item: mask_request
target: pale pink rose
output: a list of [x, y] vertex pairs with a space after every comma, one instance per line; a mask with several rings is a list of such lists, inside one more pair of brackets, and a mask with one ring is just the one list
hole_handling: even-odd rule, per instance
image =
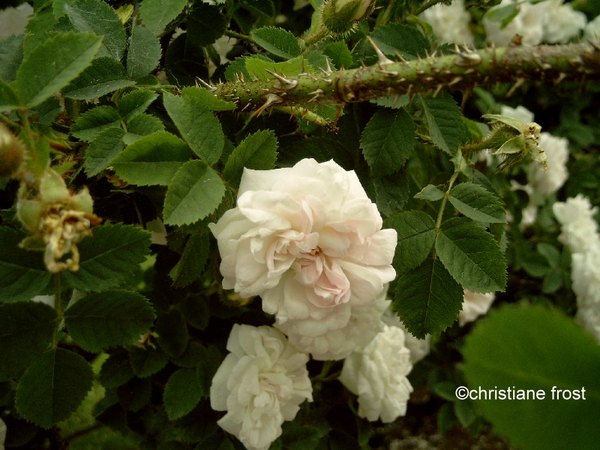
[[[323, 324], [319, 323], [313, 319], [288, 320], [282, 324], [276, 323], [275, 326], [286, 334], [292, 344], [302, 351], [309, 353], [315, 360], [339, 360], [345, 358], [357, 349], [364, 348], [382, 329], [384, 324], [381, 320], [383, 312], [388, 308], [390, 301], [386, 299], [386, 290], [373, 304], [353, 306], [349, 308], [350, 318], [343, 327], [324, 330]], [[336, 318], [340, 316], [332, 316]]]
[[306, 400], [312, 401], [312, 387], [306, 366], [309, 357], [292, 346], [281, 332], [271, 327], [258, 327], [234, 324], [227, 343], [229, 353], [217, 371], [212, 381], [210, 392], [211, 407], [217, 411], [228, 411], [217, 423], [221, 428], [234, 435], [250, 450], [266, 450], [282, 433], [282, 423], [294, 419], [299, 409], [299, 405]]
[[352, 308], [373, 303], [395, 277], [395, 272], [391, 265], [397, 241], [396, 230], [382, 228], [382, 220], [376, 206], [367, 196], [354, 171], [347, 171], [331, 160], [322, 164], [312, 159], [303, 159], [293, 167], [264, 171], [245, 169], [241, 181], [236, 208], [227, 211], [217, 223], [208, 225], [217, 240], [222, 259], [220, 268], [223, 275], [223, 288], [233, 289], [243, 297], [261, 295], [263, 311], [276, 315], [277, 322], [282, 325], [289, 320], [311, 320], [311, 333], [315, 335], [345, 327], [350, 319]]
[[407, 402], [413, 389], [407, 377], [412, 369], [409, 350], [405, 345], [405, 333], [400, 327], [384, 325], [383, 329], [364, 349], [353, 352], [344, 362], [343, 368], [339, 380], [344, 386], [358, 397], [359, 408], [358, 415], [370, 421], [375, 421], [379, 419], [383, 422], [389, 423], [406, 413]]

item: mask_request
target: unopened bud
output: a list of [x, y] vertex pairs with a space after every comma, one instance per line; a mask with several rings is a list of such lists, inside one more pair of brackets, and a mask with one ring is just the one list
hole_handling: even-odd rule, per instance
[[373, 10], [376, 3], [372, 0], [329, 0], [323, 5], [322, 16], [324, 25], [331, 31], [335, 33], [344, 33], [350, 31], [355, 24], [369, 16]]
[[18, 171], [23, 160], [25, 149], [23, 143], [9, 130], [4, 126], [0, 124], [0, 178], [5, 177], [13, 177]]

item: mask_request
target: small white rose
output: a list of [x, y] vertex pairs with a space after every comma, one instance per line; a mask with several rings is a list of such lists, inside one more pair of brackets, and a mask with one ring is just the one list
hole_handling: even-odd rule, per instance
[[359, 409], [358, 415], [371, 421], [380, 420], [387, 423], [391, 422], [406, 413], [407, 402], [413, 389], [407, 377], [412, 369], [412, 365], [410, 361], [410, 352], [405, 346], [405, 336], [402, 328], [385, 325], [382, 331], [362, 350], [352, 353], [345, 361], [339, 380], [353, 393], [358, 396]]
[[312, 388], [306, 365], [309, 355], [297, 351], [280, 331], [270, 327], [258, 327], [234, 324], [227, 343], [229, 353], [217, 371], [212, 381], [210, 392], [211, 407], [217, 411], [227, 411], [226, 415], [217, 422], [220, 427], [234, 435], [250, 450], [265, 450], [282, 434], [282, 422], [293, 420], [299, 409], [299, 405], [306, 400], [312, 401]]

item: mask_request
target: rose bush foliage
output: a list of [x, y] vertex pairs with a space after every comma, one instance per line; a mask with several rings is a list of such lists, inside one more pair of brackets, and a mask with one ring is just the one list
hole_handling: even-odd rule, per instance
[[[0, 14], [0, 445], [7, 448], [290, 449], [382, 448], [389, 445], [395, 429], [436, 420], [440, 432], [497, 433], [519, 448], [592, 448], [598, 440], [599, 237], [597, 224], [600, 186], [598, 91], [593, 45], [574, 43], [597, 39], [599, 7], [592, 2], [464, 0], [451, 2], [322, 0], [172, 0], [112, 1], [98, 0], [14, 0]], [[590, 399], [576, 404], [459, 402], [453, 394], [458, 385], [489, 387], [514, 384], [551, 389], [550, 381], [564, 388], [582, 384]], [[477, 78], [477, 86], [465, 84], [467, 77], [489, 69], [483, 49], [524, 49], [537, 44], [567, 45], [535, 48], [537, 67]], [[401, 92], [397, 84], [403, 75], [415, 76]], [[563, 55], [547, 61], [547, 50], [564, 49]], [[558, 433], [578, 428], [586, 433]]]

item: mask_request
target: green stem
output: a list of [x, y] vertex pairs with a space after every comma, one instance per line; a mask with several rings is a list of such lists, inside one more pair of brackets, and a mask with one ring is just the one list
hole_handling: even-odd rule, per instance
[[376, 24], [375, 28], [378, 28], [387, 24], [391, 16], [396, 4], [396, 0], [390, 0], [385, 8], [378, 16], [376, 20]]
[[252, 43], [256, 43], [255, 42], [250, 35], [248, 35], [240, 33], [230, 30], [225, 30], [225, 35]]
[[59, 272], [53, 275], [54, 286], [55, 310], [57, 315], [57, 319], [53, 337], [53, 347], [56, 348], [58, 344], [59, 340], [59, 334], [62, 326], [64, 315], [62, 301], [62, 289], [61, 276]]
[[303, 39], [305, 43], [306, 49], [308, 49], [320, 41], [326, 38], [330, 35], [330, 31], [326, 27], [322, 26], [314, 33], [308, 35]]
[[440, 232], [443, 217], [444, 213], [451, 190], [460, 172], [459, 168], [455, 166], [455, 170], [451, 177], [449, 181], [448, 186], [443, 198], [439, 209], [435, 226], [436, 233]]
[[333, 361], [324, 361], [323, 366], [321, 372], [317, 376], [313, 378], [313, 382], [324, 382], [331, 381], [340, 375], [336, 373], [330, 373], [333, 367], [334, 363]]

